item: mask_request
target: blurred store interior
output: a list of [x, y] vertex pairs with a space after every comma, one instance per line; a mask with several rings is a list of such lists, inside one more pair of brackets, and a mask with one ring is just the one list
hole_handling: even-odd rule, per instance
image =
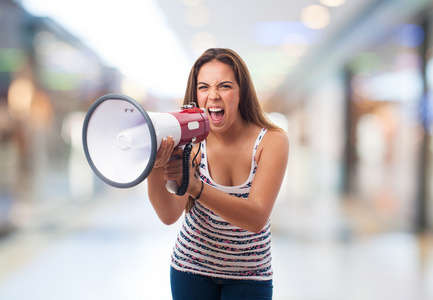
[[291, 144], [289, 163], [283, 186], [272, 215], [275, 274], [275, 299], [303, 300], [378, 299], [433, 299], [433, 31], [433, 0], [219, 0], [138, 0], [108, 1], [0, 0], [0, 299], [170, 299], [167, 270], [178, 224], [167, 228], [158, 221], [147, 200], [146, 183], [130, 189], [116, 189], [105, 184], [92, 172], [84, 155], [81, 138], [84, 116], [93, 102], [106, 93], [123, 93], [139, 101], [146, 110], [159, 112], [179, 109], [191, 64], [205, 49], [212, 47], [232, 48], [242, 56], [249, 68], [262, 104], [269, 117], [288, 132]]

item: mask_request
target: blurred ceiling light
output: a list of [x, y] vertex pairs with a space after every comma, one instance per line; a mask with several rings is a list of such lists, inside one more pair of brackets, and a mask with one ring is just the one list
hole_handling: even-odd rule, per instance
[[394, 38], [398, 44], [408, 47], [415, 47], [413, 48], [420, 46], [424, 41], [425, 37], [425, 33], [422, 27], [418, 25], [414, 24], [402, 24], [396, 28], [394, 34]]
[[333, 7], [337, 7], [342, 5], [347, 1], [345, 0], [319, 0], [320, 3], [326, 6]]
[[211, 15], [209, 10], [207, 7], [199, 5], [200, 6], [191, 6], [186, 8], [183, 15], [185, 21], [189, 26], [197, 28], [202, 27], [206, 25], [210, 22], [210, 17]]
[[286, 43], [287, 37], [293, 34], [298, 34], [304, 36], [305, 42], [310, 44], [315, 43], [320, 39], [320, 35], [318, 31], [306, 27], [302, 22], [285, 21], [269, 21], [265, 22], [258, 22], [254, 27], [252, 33], [255, 39], [259, 44], [268, 45], [280, 45]]
[[15, 119], [22, 120], [26, 118], [29, 114], [31, 108], [33, 97], [34, 91], [34, 87], [32, 83], [29, 79], [25, 78], [16, 78], [11, 84], [8, 91], [8, 100], [9, 110], [11, 114]]
[[196, 55], [200, 55], [206, 50], [210, 48], [216, 47], [217, 44], [216, 39], [211, 33], [205, 32], [199, 32], [194, 35], [191, 39], [190, 44], [193, 51]]
[[285, 37], [284, 43], [291, 44], [308, 44], [308, 42], [305, 36], [301, 34], [297, 33], [291, 33]]
[[319, 5], [309, 5], [304, 8], [301, 13], [301, 19], [305, 26], [314, 29], [321, 29], [327, 26], [330, 22], [330, 20], [331, 16], [329, 11], [326, 7]]
[[299, 57], [305, 54], [308, 48], [308, 42], [304, 36], [300, 34], [293, 33], [288, 35], [285, 40], [281, 47], [284, 53], [289, 56], [294, 57]]

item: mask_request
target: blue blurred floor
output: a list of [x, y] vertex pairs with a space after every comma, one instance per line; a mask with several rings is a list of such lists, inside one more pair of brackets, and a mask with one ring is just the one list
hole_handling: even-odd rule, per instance
[[[169, 274], [170, 253], [180, 223], [168, 227], [160, 223], [147, 200], [137, 195], [147, 195], [138, 189], [127, 198], [121, 192], [114, 192], [104, 201], [100, 200], [53, 212], [47, 218], [38, 220], [0, 241], [0, 299], [10, 300], [25, 299], [39, 300], [76, 299], [170, 299]], [[330, 239], [302, 239], [283, 230], [276, 230], [273, 237], [274, 271], [274, 299], [279, 300], [355, 300], [359, 299], [374, 300], [424, 300], [433, 299], [433, 255], [431, 238], [420, 239], [410, 234], [398, 233], [354, 238], [345, 242], [340, 242]]]

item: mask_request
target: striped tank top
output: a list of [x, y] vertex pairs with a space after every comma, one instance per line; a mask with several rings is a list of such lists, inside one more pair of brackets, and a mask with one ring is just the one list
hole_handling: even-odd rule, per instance
[[[216, 214], [197, 200], [189, 212], [185, 214], [184, 219], [173, 250], [171, 263], [172, 267], [180, 271], [227, 279], [271, 280], [273, 273], [271, 263], [271, 233], [269, 220], [261, 232], [257, 233], [250, 232], [233, 225]], [[267, 129], [262, 129], [254, 145], [252, 156], [252, 163], [249, 177], [244, 184], [237, 186], [222, 186], [212, 180], [208, 171], [205, 140], [201, 145], [201, 162], [199, 168], [200, 179], [206, 183], [228, 194], [243, 198], [248, 198], [250, 189], [257, 167], [255, 156], [258, 147]]]

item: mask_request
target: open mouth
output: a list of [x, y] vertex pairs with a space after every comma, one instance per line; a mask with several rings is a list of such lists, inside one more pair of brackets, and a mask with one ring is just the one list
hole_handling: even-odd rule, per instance
[[213, 107], [208, 109], [210, 119], [214, 122], [212, 123], [219, 123], [223, 119], [225, 111], [221, 108]]

